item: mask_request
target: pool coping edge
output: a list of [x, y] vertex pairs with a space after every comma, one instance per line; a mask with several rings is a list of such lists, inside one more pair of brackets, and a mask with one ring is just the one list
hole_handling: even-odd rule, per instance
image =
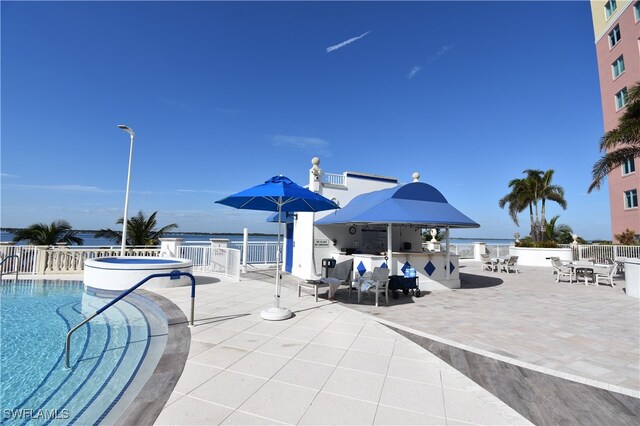
[[159, 307], [167, 318], [168, 334], [166, 345], [162, 354], [152, 374], [131, 403], [118, 418], [115, 425], [152, 425], [160, 414], [183, 372], [188, 356], [191, 340], [191, 334], [186, 316], [180, 308], [167, 298], [156, 293], [138, 288], [134, 293], [149, 300]]

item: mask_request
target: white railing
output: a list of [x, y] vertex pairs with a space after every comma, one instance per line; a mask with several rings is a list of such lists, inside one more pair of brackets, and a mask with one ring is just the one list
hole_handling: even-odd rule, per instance
[[573, 258], [576, 260], [593, 260], [597, 262], [603, 262], [607, 260], [614, 260], [620, 258], [640, 258], [640, 246], [620, 245], [600, 245], [594, 244], [592, 245], [562, 245], [562, 247], [570, 247], [572, 250]]
[[[102, 257], [116, 257], [120, 255], [120, 248], [48, 248], [39, 256], [45, 256], [39, 260], [41, 261], [38, 268], [38, 273], [50, 274], [63, 273], [77, 273], [84, 271], [84, 260]], [[160, 248], [153, 246], [139, 247], [127, 248], [125, 256], [146, 256], [157, 257], [160, 253]]]
[[17, 266], [19, 274], [37, 274], [38, 256], [40, 252], [35, 246], [0, 246], [0, 257], [3, 259], [8, 256], [18, 256], [19, 259], [9, 260], [3, 265], [2, 274], [7, 273], [11, 271], [15, 271]]
[[[247, 264], [254, 265], [260, 264], [267, 265], [276, 264], [277, 256], [277, 242], [273, 241], [263, 241], [261, 242], [248, 242], [247, 247]], [[242, 242], [229, 242], [229, 247], [239, 250], [242, 254], [243, 249], [244, 251]]]
[[[450, 253], [458, 256], [462, 259], [474, 259], [475, 253], [475, 243], [450, 243], [449, 247], [450, 249]], [[486, 244], [485, 247], [487, 253], [494, 257], [504, 257], [509, 255], [509, 244]], [[440, 252], [446, 252], [446, 245], [444, 242], [440, 242]], [[427, 248], [429, 243], [423, 243], [423, 248]]]
[[194, 271], [223, 274], [234, 278], [240, 280], [240, 250], [228, 248], [205, 246], [187, 245], [189, 246], [180, 246], [178, 256], [184, 258], [192, 260]]
[[344, 186], [345, 184], [345, 178], [343, 174], [325, 173], [324, 172], [321, 176], [321, 183]]

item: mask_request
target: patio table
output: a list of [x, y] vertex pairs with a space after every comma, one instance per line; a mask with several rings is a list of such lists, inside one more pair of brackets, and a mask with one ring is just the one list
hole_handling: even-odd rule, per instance
[[566, 264], [572, 271], [572, 275], [576, 277], [576, 282], [579, 283], [578, 275], [576, 275], [580, 272], [583, 274], [585, 282], [585, 287], [588, 283], [587, 277], [589, 274], [591, 278], [591, 282], [595, 284], [595, 273], [607, 273], [608, 271], [609, 265], [597, 264], [583, 262], [577, 261], [579, 262], [570, 262]]

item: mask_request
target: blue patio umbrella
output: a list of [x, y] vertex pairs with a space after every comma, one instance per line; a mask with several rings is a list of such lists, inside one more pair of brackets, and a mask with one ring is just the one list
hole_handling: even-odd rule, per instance
[[292, 314], [288, 309], [280, 307], [280, 244], [282, 212], [315, 212], [340, 208], [337, 204], [321, 195], [311, 191], [298, 185], [285, 176], [280, 175], [271, 178], [263, 183], [217, 201], [215, 202], [239, 209], [259, 210], [276, 212], [278, 219], [278, 239], [277, 250], [275, 307], [266, 309], [261, 312], [262, 318], [269, 320], [280, 320], [289, 318]]

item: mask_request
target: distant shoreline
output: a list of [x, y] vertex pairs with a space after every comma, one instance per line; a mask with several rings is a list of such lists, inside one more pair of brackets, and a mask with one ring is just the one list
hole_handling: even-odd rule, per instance
[[[236, 235], [241, 236], [244, 234], [240, 232], [203, 232], [188, 231], [184, 232], [169, 232], [164, 234], [169, 237], [173, 235], [222, 235]], [[15, 232], [27, 228], [14, 228], [2, 227], [0, 231], [15, 234]], [[278, 236], [274, 233], [262, 233], [250, 232], [247, 234], [254, 236]], [[80, 233], [95, 233], [99, 230], [91, 230], [73, 229]]]

